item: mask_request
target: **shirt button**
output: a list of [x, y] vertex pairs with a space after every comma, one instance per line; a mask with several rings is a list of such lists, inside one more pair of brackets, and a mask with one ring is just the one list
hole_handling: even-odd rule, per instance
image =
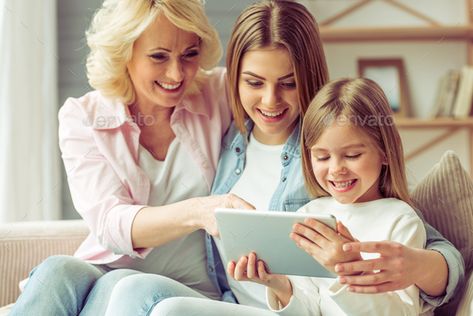
[[287, 153], [284, 153], [282, 158], [283, 158], [284, 161], [287, 161], [289, 157], [288, 157]]
[[238, 175], [242, 172], [241, 171], [238, 167], [235, 171], [235, 174]]
[[214, 271], [213, 267], [209, 266], [209, 271], [212, 272]]
[[284, 177], [282, 178], [282, 182], [284, 182], [288, 179], [285, 177]]
[[236, 147], [235, 150], [236, 153], [240, 153], [241, 151], [240, 147]]

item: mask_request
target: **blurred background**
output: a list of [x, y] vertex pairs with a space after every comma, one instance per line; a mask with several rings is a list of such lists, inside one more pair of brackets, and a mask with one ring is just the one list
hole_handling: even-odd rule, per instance
[[[102, 4], [101, 0], [0, 0], [0, 222], [79, 218], [72, 204], [57, 143], [57, 111], [68, 97], [78, 97], [90, 90], [85, 73], [85, 61], [88, 50], [84, 34], [95, 11]], [[455, 113], [444, 109], [449, 93], [453, 99], [456, 93], [449, 90], [447, 77], [454, 71], [462, 75], [462, 69], [473, 64], [471, 2], [463, 0], [306, 0], [300, 2], [307, 6], [318, 20], [322, 33], [331, 79], [360, 75], [360, 60], [367, 60], [377, 67], [377, 61], [402, 61], [402, 68], [397, 68], [402, 93], [407, 93], [406, 113], [398, 117], [408, 162], [409, 182], [413, 185], [421, 180], [446, 149], [453, 149], [459, 155], [465, 168], [471, 173], [473, 162], [473, 124], [469, 115], [457, 117]], [[218, 31], [225, 48], [234, 21], [243, 8], [255, 1], [241, 0], [206, 0], [206, 12]]]

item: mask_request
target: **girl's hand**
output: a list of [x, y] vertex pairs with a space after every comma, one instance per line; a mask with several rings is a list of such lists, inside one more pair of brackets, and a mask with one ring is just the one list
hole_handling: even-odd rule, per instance
[[242, 199], [236, 195], [232, 194], [226, 194], [224, 195], [216, 195], [205, 197], [200, 197], [195, 199], [196, 203], [196, 212], [197, 220], [200, 224], [199, 225], [200, 228], [205, 230], [211, 235], [215, 237], [219, 236], [215, 215], [215, 208], [228, 208], [255, 210], [254, 206]]
[[305, 219], [303, 225], [302, 223], [298, 223], [293, 226], [293, 230], [290, 235], [290, 238], [294, 240], [297, 246], [301, 248], [308, 253], [328, 270], [332, 272], [338, 273], [335, 268], [335, 264], [354, 261], [362, 259], [359, 252], [354, 252], [352, 253], [343, 251], [342, 246], [346, 243], [354, 241], [353, 237], [349, 231], [341, 222], [337, 222], [337, 232], [324, 224], [313, 219]]
[[[436, 296], [443, 294], [447, 285], [448, 277], [448, 267], [445, 260], [442, 255], [435, 251], [408, 247], [396, 242], [386, 241], [378, 242], [355, 242], [344, 245], [344, 250], [348, 253], [357, 253], [361, 252], [376, 253], [380, 254], [380, 258], [349, 262], [337, 264], [337, 269], [348, 274], [362, 274], [357, 276], [348, 276], [340, 278], [340, 282], [344, 284], [349, 284], [351, 291], [359, 293], [378, 293], [403, 289], [414, 284], [416, 285], [429, 295]], [[380, 271], [375, 274], [374, 271]]]
[[264, 261], [258, 260], [256, 254], [252, 251], [248, 256], [244, 256], [239, 259], [237, 263], [230, 261], [227, 266], [227, 272], [232, 278], [238, 281], [249, 281], [261, 284], [270, 288], [276, 295], [283, 306], [287, 305], [292, 295], [292, 286], [288, 278], [284, 275], [271, 274], [266, 268]]

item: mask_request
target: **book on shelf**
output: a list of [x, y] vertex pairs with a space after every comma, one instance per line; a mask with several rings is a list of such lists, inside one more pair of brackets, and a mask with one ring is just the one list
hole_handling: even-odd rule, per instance
[[452, 116], [454, 104], [455, 104], [461, 74], [459, 70], [450, 70], [442, 77], [439, 83], [436, 100], [433, 110], [432, 117], [448, 117]]
[[473, 94], [473, 66], [464, 66], [461, 71], [461, 77], [460, 82], [458, 88], [457, 96], [453, 108], [452, 116], [456, 118], [462, 118], [470, 116], [472, 108]]

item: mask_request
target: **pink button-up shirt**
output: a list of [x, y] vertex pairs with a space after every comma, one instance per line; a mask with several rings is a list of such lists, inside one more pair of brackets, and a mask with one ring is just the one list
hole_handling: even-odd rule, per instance
[[[130, 117], [127, 107], [122, 103], [105, 98], [96, 90], [78, 98], [68, 98], [59, 112], [59, 142], [74, 206], [90, 228], [90, 233], [76, 252], [75, 256], [93, 263], [109, 263], [117, 260], [124, 255], [144, 258], [152, 249], [132, 249], [131, 229], [134, 218], [139, 210], [147, 205], [150, 191], [150, 181], [138, 164], [138, 155], [140, 130]], [[231, 121], [231, 114], [227, 99], [226, 76], [224, 68], [217, 68], [210, 73], [208, 79], [198, 95], [186, 97], [181, 104], [177, 105], [171, 117], [171, 127], [177, 138], [189, 152], [200, 168], [210, 192], [219, 157], [221, 140]]]

